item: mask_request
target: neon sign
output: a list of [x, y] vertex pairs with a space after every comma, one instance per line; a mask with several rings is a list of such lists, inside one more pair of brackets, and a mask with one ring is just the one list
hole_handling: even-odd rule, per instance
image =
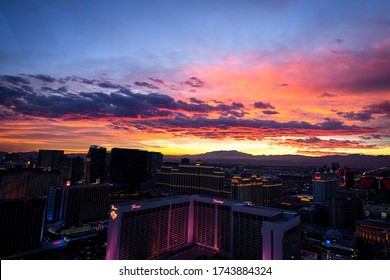
[[220, 204], [224, 204], [224, 201], [216, 199], [213, 199], [213, 203]]
[[141, 207], [141, 206], [136, 204], [132, 204], [131, 207], [132, 210], [136, 209], [140, 209]]
[[115, 212], [119, 209], [117, 208], [113, 205], [112, 204], [111, 209], [110, 215], [113, 220], [115, 220], [118, 216], [117, 212]]

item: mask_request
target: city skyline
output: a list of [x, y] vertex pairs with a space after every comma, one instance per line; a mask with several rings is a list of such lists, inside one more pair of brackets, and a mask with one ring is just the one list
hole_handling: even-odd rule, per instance
[[115, 147], [151, 150], [170, 155], [196, 154], [220, 150], [235, 150], [256, 155], [298, 154], [307, 155], [345, 154], [390, 155], [390, 18], [388, 1], [329, 1], [318, 3], [310, 1], [188, 1], [115, 1], [108, 2], [43, 1], [0, 2], [0, 62], [0, 151], [27, 152], [42, 149], [59, 149], [69, 153], [86, 153], [90, 144], [111, 149]]

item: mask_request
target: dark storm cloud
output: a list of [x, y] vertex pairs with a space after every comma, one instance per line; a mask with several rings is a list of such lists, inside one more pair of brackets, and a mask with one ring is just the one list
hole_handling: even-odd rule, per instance
[[317, 143], [322, 141], [324, 141], [317, 137], [308, 137], [310, 138], [298, 139], [294, 140], [298, 143], [309, 143], [307, 144]]
[[279, 112], [271, 110], [263, 110], [262, 113], [267, 115], [271, 115], [280, 114]]
[[372, 114], [368, 112], [359, 112], [355, 113], [354, 111], [350, 111], [352, 112], [341, 113], [342, 116], [347, 119], [354, 120], [363, 121], [367, 121], [371, 119], [372, 119]]
[[63, 79], [60, 80], [63, 81], [61, 80], [67, 81], [71, 81], [85, 84], [92, 85], [94, 84], [94, 80], [92, 80], [88, 79], [75, 76], [68, 76]]
[[2, 75], [4, 76], [0, 76], [0, 80], [5, 82], [10, 83], [14, 85], [30, 84], [30, 81], [21, 77], [17, 76]]
[[16, 102], [18, 102], [18, 99], [26, 95], [27, 95], [27, 93], [21, 90], [19, 90], [3, 86], [0, 86], [0, 105], [7, 106], [11, 106]]
[[276, 108], [269, 103], [259, 102], [255, 102], [253, 105], [254, 108], [261, 109], [274, 109]]
[[335, 96], [337, 95], [333, 94], [327, 92], [323, 92], [320, 96], [320, 98], [337, 97]]
[[[67, 92], [67, 88], [63, 86], [56, 89], [51, 87], [45, 86], [43, 88], [42, 86], [40, 90], [45, 92], [58, 93], [65, 93]], [[30, 87], [29, 91], [34, 91], [34, 89]]]
[[38, 90], [26, 91], [9, 87], [1, 87], [0, 104], [4, 106], [12, 108], [13, 112], [33, 116], [39, 116], [51, 118], [62, 118], [60, 117], [75, 119], [109, 117], [126, 117], [133, 118], [166, 117], [170, 116], [175, 112], [179, 112], [201, 114], [206, 114], [213, 113], [238, 116], [245, 116], [243, 111], [244, 105], [235, 101], [230, 104], [220, 103], [215, 106], [210, 105], [196, 98], [190, 98], [194, 103], [190, 103], [180, 100], [177, 101], [168, 95], [156, 93], [145, 94], [135, 93], [126, 88], [122, 88], [118, 91], [108, 94], [100, 92], [81, 92], [77, 94], [67, 92], [65, 87], [55, 88], [44, 86]]
[[140, 82], [136, 81], [135, 83], [134, 81], [134, 84], [141, 87], [145, 87], [151, 89], [159, 89], [159, 88], [152, 84], [145, 82]]
[[160, 85], [166, 85], [166, 83], [162, 80], [157, 78], [151, 77], [149, 77], [149, 81], [150, 80]]
[[193, 103], [202, 104], [206, 103], [205, 102], [196, 98], [192, 97], [191, 96], [190, 101]]
[[97, 83], [98, 86], [102, 88], [111, 89], [121, 89], [122, 87], [122, 86], [114, 84], [111, 84], [113, 83], [106, 81], [101, 82]]
[[371, 149], [377, 147], [374, 145], [368, 145], [361, 141], [345, 140], [329, 139], [323, 140], [317, 137], [308, 137], [310, 138], [305, 138], [293, 139], [289, 138], [281, 140], [281, 139], [274, 141], [281, 143], [289, 145], [294, 147], [298, 147], [308, 149], [312, 149], [319, 150], [330, 147], [333, 148], [337, 147], [338, 148], [353, 149], [360, 148]]
[[328, 119], [324, 122], [323, 122], [320, 124], [322, 129], [329, 130], [339, 130], [350, 129], [353, 127], [345, 126], [343, 123], [343, 122], [336, 120]]
[[29, 77], [41, 80], [41, 81], [49, 83], [52, 83], [56, 81], [56, 79], [48, 75], [39, 74], [37, 75], [28, 75]]
[[211, 119], [206, 117], [192, 116], [179, 116], [174, 118], [157, 120], [133, 121], [136, 123], [150, 126], [163, 127], [167, 126], [171, 127], [182, 128], [197, 128], [208, 127], [228, 129], [233, 127], [260, 128], [287, 129], [293, 128], [308, 129], [319, 129], [322, 127], [318, 125], [313, 125], [306, 122], [300, 122], [294, 121], [283, 123], [271, 120], [266, 120], [244, 119], [239, 118], [230, 116], [231, 117], [220, 117], [215, 119]]
[[30, 91], [30, 92], [34, 91], [34, 88], [28, 85], [21, 85], [21, 88], [26, 91]]
[[196, 77], [192, 77], [190, 78], [185, 82], [183, 84], [188, 86], [200, 88], [198, 87], [204, 87], [205, 83], [203, 81]]
[[388, 100], [382, 102], [368, 105], [365, 107], [364, 108], [364, 112], [372, 114], [382, 114], [386, 115], [386, 117], [390, 118], [390, 101]]
[[382, 102], [378, 103], [371, 104], [366, 106], [359, 112], [353, 112], [355, 111], [347, 112], [337, 112], [337, 114], [342, 116], [347, 119], [354, 120], [363, 121], [367, 121], [374, 118], [374, 115], [383, 115], [387, 118], [390, 118], [390, 101], [387, 101], [387, 100]]

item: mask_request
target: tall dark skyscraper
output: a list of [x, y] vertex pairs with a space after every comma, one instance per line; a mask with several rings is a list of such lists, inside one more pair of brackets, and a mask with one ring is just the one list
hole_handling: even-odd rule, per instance
[[71, 183], [74, 184], [78, 183], [79, 182], [83, 179], [84, 175], [84, 159], [79, 156], [77, 157], [72, 158], [71, 165]]
[[344, 188], [354, 188], [354, 174], [352, 169], [347, 166], [345, 166], [344, 169]]
[[60, 170], [61, 160], [64, 156], [64, 151], [60, 150], [39, 150], [38, 157], [38, 167], [39, 167], [50, 170]]
[[148, 179], [151, 180], [153, 183], [153, 185], [156, 181], [157, 171], [161, 166], [163, 162], [163, 154], [162, 154], [158, 152], [148, 152], [148, 174], [149, 172]]
[[46, 198], [42, 197], [37, 197], [35, 198], [16, 199], [8, 200], [0, 200], [0, 258], [5, 258], [15, 254], [20, 251], [33, 249], [39, 246], [39, 244], [42, 239], [43, 226]]
[[98, 146], [92, 145], [89, 149], [86, 160], [86, 164], [85, 181], [86, 184], [95, 183], [102, 183], [105, 181], [106, 173], [106, 148]]
[[355, 196], [344, 194], [339, 194], [330, 199], [330, 223], [333, 228], [355, 230], [355, 221], [362, 219], [363, 209], [362, 200]]
[[148, 180], [148, 173], [149, 165], [148, 156], [149, 158], [148, 152], [143, 150], [131, 149], [113, 148], [111, 151], [110, 176], [110, 180], [115, 183], [119, 183], [137, 186], [139, 184]]
[[99, 220], [105, 220], [108, 218], [109, 206], [109, 196], [110, 186], [107, 184], [95, 184], [93, 185], [81, 185], [66, 187], [64, 194], [64, 211], [62, 215], [67, 226], [76, 226], [81, 225], [84, 223]]
[[0, 170], [0, 199], [10, 199], [31, 197], [38, 196], [47, 196], [51, 186], [56, 186], [62, 184], [61, 175], [59, 171], [47, 171], [32, 169], [24, 169], [20, 170], [16, 169], [15, 170], [11, 169], [12, 170]]

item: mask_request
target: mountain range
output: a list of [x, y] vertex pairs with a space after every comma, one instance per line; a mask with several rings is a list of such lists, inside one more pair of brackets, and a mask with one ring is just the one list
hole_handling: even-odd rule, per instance
[[[390, 167], [390, 156], [374, 156], [357, 154], [325, 156], [317, 157], [298, 155], [253, 155], [233, 150], [222, 150], [193, 155], [183, 155], [179, 156], [173, 155], [164, 155], [164, 161], [169, 162], [179, 162], [184, 158], [188, 158], [193, 163], [199, 160], [207, 164], [228, 165], [235, 166], [233, 165], [254, 166], [296, 166], [319, 167], [326, 165], [331, 166], [332, 162], [340, 163], [340, 167], [348, 166], [352, 168], [371, 168]], [[29, 152], [25, 153], [20, 153], [20, 158], [37, 158], [38, 154], [37, 152]], [[72, 157], [79, 156], [85, 158], [86, 154], [67, 154]], [[5, 154], [5, 152], [0, 152], [0, 160]]]
[[224, 150], [204, 153], [202, 154], [177, 156], [165, 155], [163, 160], [175, 162], [179, 161], [183, 158], [188, 158], [192, 162], [199, 160], [206, 163], [214, 164], [254, 166], [301, 166], [320, 167], [326, 165], [330, 166], [334, 162], [340, 163], [340, 167], [349, 166], [352, 168], [369, 168], [390, 167], [390, 156], [374, 156], [357, 154], [325, 156], [317, 157], [298, 155], [253, 155], [233, 150], [228, 151]]

